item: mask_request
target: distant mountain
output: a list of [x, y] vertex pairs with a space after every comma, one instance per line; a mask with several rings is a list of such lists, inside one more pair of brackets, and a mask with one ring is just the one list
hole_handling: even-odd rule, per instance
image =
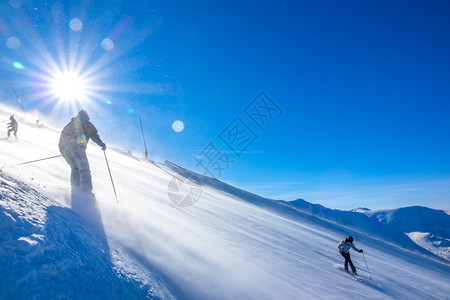
[[362, 230], [405, 247], [416, 249], [419, 247], [423, 250], [428, 251], [446, 260], [450, 261], [450, 215], [443, 211], [420, 206], [416, 206], [385, 210], [371, 210], [367, 208], [359, 208], [348, 211], [327, 208], [319, 204], [313, 204], [302, 199], [298, 199], [294, 201], [281, 201], [279, 202], [294, 209], [338, 224], [350, 227], [357, 230]]
[[360, 208], [353, 209], [349, 211], [356, 212], [361, 212], [363, 213], [369, 211], [371, 210], [368, 208], [364, 208], [358, 207]]

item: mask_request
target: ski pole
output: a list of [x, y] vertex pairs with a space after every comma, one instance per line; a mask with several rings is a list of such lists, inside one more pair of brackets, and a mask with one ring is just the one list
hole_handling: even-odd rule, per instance
[[148, 159], [148, 152], [147, 150], [145, 138], [142, 124], [141, 119], [139, 116], [140, 125], [143, 138], [145, 149], [145, 158]]
[[109, 173], [112, 184], [112, 185], [116, 199], [117, 203], [119, 203], [118, 198], [115, 187], [114, 183], [110, 169], [109, 164], [107, 159], [105, 150], [103, 150], [105, 159]]
[[364, 252], [362, 252], [363, 257], [366, 265], [366, 269], [367, 268], [370, 279], [372, 280], [372, 278], [367, 264], [364, 254]]
[[[61, 155], [55, 155], [57, 156], [53, 156], [45, 158], [29, 161], [17, 164], [11, 165], [8, 167], [12, 167], [22, 165], [28, 164], [41, 161], [46, 160], [52, 159], [55, 158], [63, 156]], [[3, 166], [2, 168], [4, 168]]]
[[10, 85], [14, 92], [21, 107], [23, 111], [25, 111], [21, 101], [13, 86], [11, 82], [10, 81]]

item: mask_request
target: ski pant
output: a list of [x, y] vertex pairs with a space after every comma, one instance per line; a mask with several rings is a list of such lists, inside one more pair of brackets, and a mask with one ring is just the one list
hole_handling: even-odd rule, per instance
[[12, 128], [7, 131], [7, 136], [10, 137], [10, 134], [12, 131], [14, 135], [17, 139], [17, 129]]
[[60, 151], [63, 157], [71, 167], [71, 182], [72, 188], [79, 188], [85, 192], [92, 192], [92, 182], [90, 169], [89, 164], [86, 153], [86, 149], [82, 147], [64, 147], [60, 149]]
[[352, 270], [353, 273], [356, 273], [356, 269], [351, 259], [350, 254], [351, 253], [346, 253], [341, 251], [340, 253], [345, 259], [344, 267], [345, 271], [348, 271], [348, 265], [349, 263]]

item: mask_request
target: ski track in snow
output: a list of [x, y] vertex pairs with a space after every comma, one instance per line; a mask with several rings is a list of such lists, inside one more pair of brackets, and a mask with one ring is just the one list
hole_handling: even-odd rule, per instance
[[[194, 206], [180, 207], [173, 204], [168, 195], [168, 184], [174, 177], [179, 181], [192, 175], [189, 171], [140, 159], [128, 152], [110, 147], [106, 151], [119, 198], [116, 203], [102, 151], [93, 143], [88, 144], [88, 157], [90, 161], [95, 195], [94, 199], [78, 199], [70, 196], [69, 167], [61, 157], [22, 166], [8, 167], [25, 161], [58, 155], [59, 131], [32, 126], [36, 118], [0, 106], [0, 118], [5, 119], [13, 112], [19, 123], [19, 141], [0, 141], [0, 244], [0, 273], [2, 285], [0, 298], [69, 298], [140, 299], [144, 298], [167, 299], [335, 299], [352, 298], [377, 299], [447, 299], [450, 292], [450, 265], [417, 251], [411, 251], [375, 237], [329, 222], [201, 176], [196, 177], [201, 189], [201, 197]], [[337, 243], [349, 234], [354, 235], [356, 247], [363, 248], [373, 282], [369, 277], [363, 258], [358, 252], [350, 253], [362, 280], [356, 280], [338, 269], [344, 263], [337, 251]]]

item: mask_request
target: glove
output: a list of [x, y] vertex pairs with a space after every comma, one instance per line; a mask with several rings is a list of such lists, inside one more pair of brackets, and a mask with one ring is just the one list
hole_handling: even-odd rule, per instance
[[359, 253], [363, 253], [363, 250], [361, 249], [360, 248]]
[[106, 149], [106, 144], [102, 142], [100, 145], [101, 148], [104, 152]]

